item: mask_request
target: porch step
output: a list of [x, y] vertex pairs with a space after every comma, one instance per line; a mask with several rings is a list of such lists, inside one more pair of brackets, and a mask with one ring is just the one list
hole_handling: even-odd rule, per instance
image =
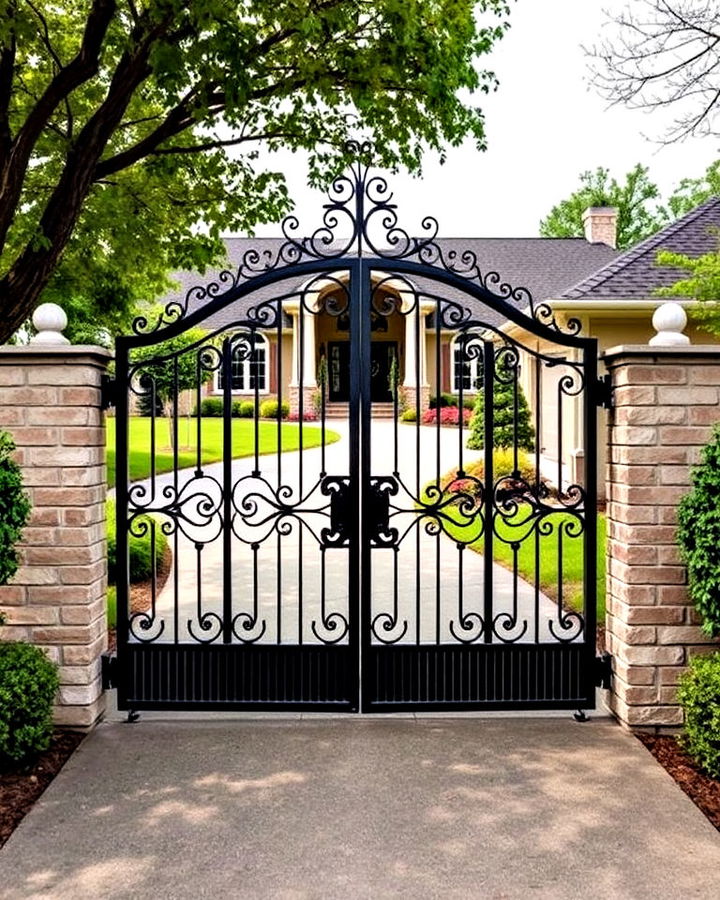
[[[349, 415], [349, 404], [340, 402], [330, 402], [326, 404], [325, 413], [326, 419], [346, 419]], [[394, 406], [391, 402], [388, 403], [372, 403], [372, 418], [392, 419]]]

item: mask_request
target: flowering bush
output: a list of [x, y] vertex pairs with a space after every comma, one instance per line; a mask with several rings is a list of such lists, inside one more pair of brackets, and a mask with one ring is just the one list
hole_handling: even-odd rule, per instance
[[437, 409], [429, 409], [424, 412], [422, 418], [423, 424], [432, 425], [438, 423], [438, 412], [440, 425], [458, 425], [460, 418], [460, 413], [462, 412], [462, 417], [463, 425], [467, 425], [472, 415], [471, 410], [464, 408], [461, 411], [458, 407], [448, 406]]
[[[303, 422], [313, 422], [318, 421], [319, 417], [317, 413], [313, 411], [304, 410], [302, 418]], [[287, 420], [291, 422], [297, 422], [301, 419], [297, 412], [293, 412], [287, 416]]]

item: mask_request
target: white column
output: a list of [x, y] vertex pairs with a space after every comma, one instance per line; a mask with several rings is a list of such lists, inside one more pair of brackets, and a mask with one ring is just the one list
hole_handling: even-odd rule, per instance
[[299, 316], [297, 310], [290, 309], [286, 308], [285, 311], [290, 315], [292, 323], [292, 355], [290, 387], [298, 387], [299, 363]]
[[[417, 385], [416, 370], [416, 317], [417, 313], [414, 309], [405, 316], [405, 372], [403, 386], [407, 388], [415, 388]], [[421, 372], [421, 383], [422, 381], [422, 370]]]
[[316, 316], [303, 309], [302, 314], [304, 318], [303, 349], [303, 387], [313, 388], [317, 388], [316, 373], [317, 364], [315, 350], [315, 322]]

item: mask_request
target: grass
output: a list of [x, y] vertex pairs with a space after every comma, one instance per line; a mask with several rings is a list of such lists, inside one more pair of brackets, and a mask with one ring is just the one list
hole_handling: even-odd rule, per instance
[[[535, 552], [535, 533], [531, 530], [532, 520], [524, 526], [519, 525], [528, 514], [530, 507], [521, 503], [515, 517], [506, 522], [500, 519], [496, 520], [496, 532], [503, 540], [496, 536], [493, 542], [493, 559], [508, 569], [513, 569], [514, 551], [512, 545], [503, 541], [515, 541], [518, 545], [517, 554], [518, 574], [531, 584], [535, 583], [536, 575]], [[552, 525], [552, 532], [539, 538], [539, 586], [546, 595], [555, 600], [558, 596], [559, 543], [561, 530], [573, 524], [576, 517], [559, 511], [546, 516], [543, 521]], [[584, 567], [582, 534], [573, 538], [564, 534], [562, 540], [562, 582], [564, 603], [573, 609], [583, 610], [583, 581]], [[604, 622], [605, 605], [606, 520], [604, 514], [598, 514], [597, 525], [597, 610], [598, 622]], [[452, 537], [467, 539], [473, 535], [458, 524], [463, 518], [459, 510], [453, 511], [453, 507], [446, 507], [445, 512], [453, 518], [453, 522], [444, 521], [445, 529]], [[480, 537], [468, 545], [473, 551], [484, 553], [484, 538]], [[480, 529], [478, 523], [473, 525], [475, 534]]]
[[[131, 417], [130, 424], [129, 474], [131, 482], [147, 478], [150, 474], [151, 418]], [[201, 451], [203, 465], [222, 460], [222, 439], [223, 419], [206, 417], [202, 421]], [[190, 417], [179, 422], [179, 447], [177, 461], [178, 469], [196, 465], [196, 418]], [[232, 422], [232, 458], [251, 456], [255, 451], [254, 420], [235, 418]], [[175, 469], [175, 457], [169, 444], [167, 419], [157, 419], [155, 430], [156, 441], [155, 464], [157, 475]], [[259, 454], [275, 453], [278, 448], [278, 430], [276, 421], [260, 421], [258, 425]], [[116, 474], [115, 441], [115, 418], [108, 418], [106, 431], [108, 484], [114, 487]], [[281, 427], [281, 452], [300, 450], [300, 429], [297, 423], [283, 423]], [[303, 450], [321, 445], [322, 435], [320, 427], [304, 424], [303, 429]], [[326, 444], [334, 443], [341, 436], [327, 428], [325, 435]]]

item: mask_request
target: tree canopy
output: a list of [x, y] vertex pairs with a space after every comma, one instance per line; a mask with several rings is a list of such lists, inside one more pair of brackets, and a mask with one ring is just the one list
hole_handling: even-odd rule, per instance
[[282, 173], [259, 166], [257, 146], [308, 150], [311, 182], [319, 183], [346, 164], [344, 145], [349, 137], [373, 139], [379, 165], [419, 170], [422, 154], [472, 137], [480, 150], [486, 146], [483, 112], [466, 99], [474, 92], [488, 92], [496, 86], [495, 75], [478, 64], [507, 29], [507, 0], [100, 0], [63, 0], [47, 5], [34, 0], [0, 0], [0, 341], [7, 339], [27, 318], [39, 300], [58, 299], [93, 323], [100, 315], [112, 326], [121, 323], [137, 298], [152, 299], [167, 288], [167, 271], [179, 268], [203, 269], [223, 256], [222, 231], [249, 231], [258, 223], [277, 220], [292, 207]]
[[622, 249], [631, 246], [656, 231], [665, 221], [664, 212], [658, 208], [657, 201], [659, 194], [658, 188], [649, 178], [647, 168], [638, 163], [625, 177], [622, 183], [611, 177], [608, 169], [599, 167], [594, 171], [585, 171], [580, 176], [580, 187], [568, 197], [553, 207], [548, 215], [540, 224], [540, 235], [546, 237], [581, 237], [585, 234], [582, 219], [583, 212], [590, 206], [609, 206], [618, 208], [617, 231], [617, 246]]
[[609, 39], [592, 48], [591, 54], [594, 58], [594, 82], [601, 95], [612, 102], [648, 110], [667, 109], [674, 119], [665, 134], [666, 142], [678, 141], [692, 134], [716, 135], [720, 132], [718, 114], [720, 107], [720, 9], [716, 0], [636, 0], [626, 5], [616, 20], [617, 28]]

